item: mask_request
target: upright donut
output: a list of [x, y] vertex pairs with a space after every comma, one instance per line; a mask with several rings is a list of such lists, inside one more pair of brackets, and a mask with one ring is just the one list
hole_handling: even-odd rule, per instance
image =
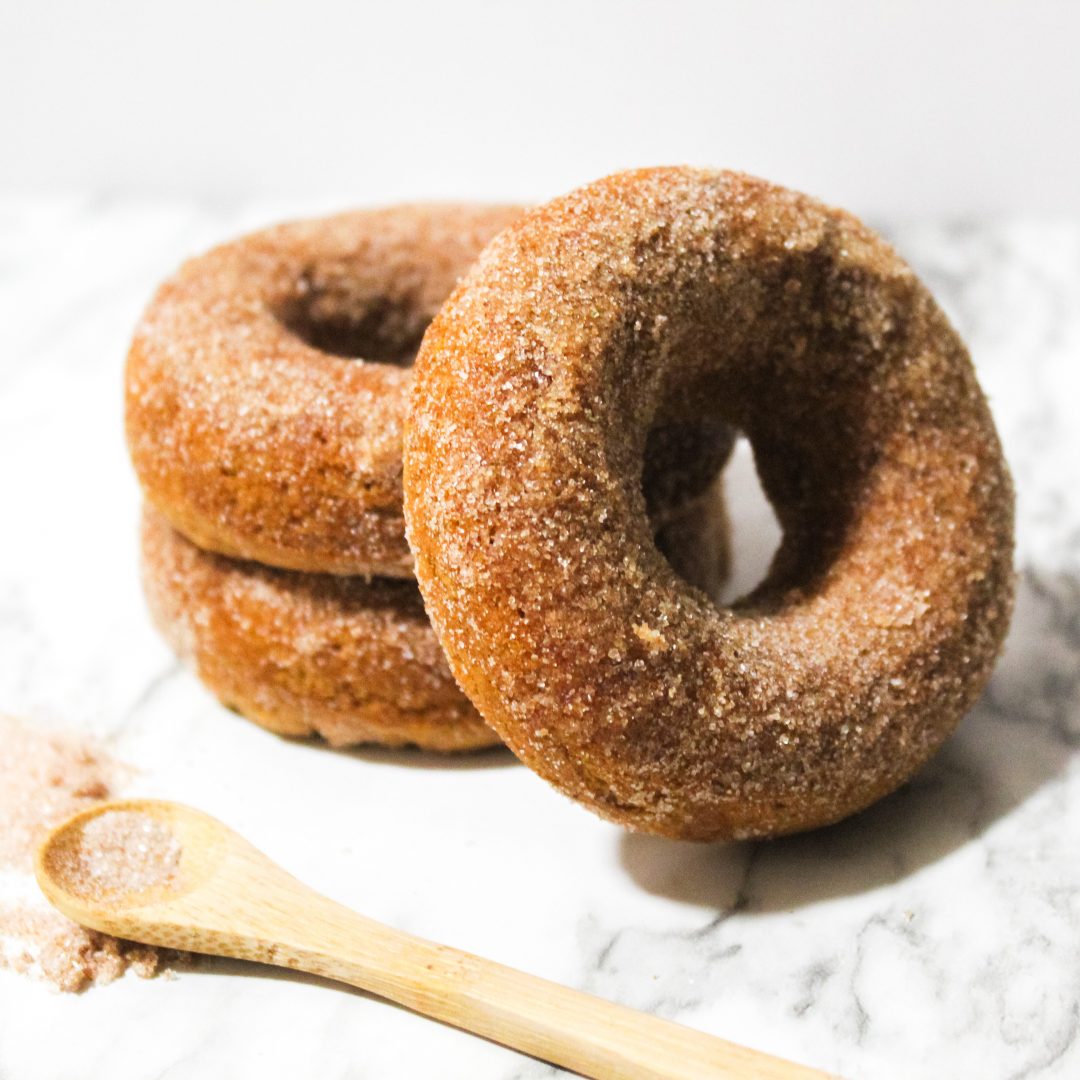
[[175, 527], [204, 549], [298, 571], [409, 577], [412, 573], [401, 510], [401, 432], [408, 367], [425, 329], [446, 295], [489, 239], [521, 213], [513, 206], [405, 205], [275, 226], [223, 245], [188, 262], [158, 290], [134, 334], [126, 371], [126, 428], [132, 460], [147, 498]]
[[[405, 444], [405, 510], [421, 591], [455, 676], [483, 715], [525, 763], [565, 792], [608, 818], [657, 834], [698, 839], [777, 835], [837, 821], [896, 788], [931, 755], [977, 697], [999, 650], [1011, 611], [1013, 495], [995, 429], [965, 348], [923, 285], [886, 243], [850, 215], [764, 181], [729, 172], [669, 168], [623, 173], [592, 184], [531, 212], [495, 240], [428, 329], [417, 360]], [[720, 419], [748, 434], [762, 483], [784, 531], [781, 546], [762, 586], [730, 608], [717, 607], [673, 573], [652, 542], [641, 491], [647, 432], [671, 416]]]

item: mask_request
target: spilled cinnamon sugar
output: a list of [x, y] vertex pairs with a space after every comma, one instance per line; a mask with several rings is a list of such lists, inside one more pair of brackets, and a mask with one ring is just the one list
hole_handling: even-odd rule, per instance
[[[49, 906], [33, 879], [33, 858], [36, 847], [52, 827], [77, 812], [113, 796], [131, 771], [107, 754], [91, 740], [78, 734], [43, 731], [9, 717], [0, 716], [0, 966], [33, 976], [62, 991], [78, 992], [92, 985], [111, 982], [130, 969], [142, 977], [151, 977], [178, 961], [180, 955], [114, 938], [76, 925]], [[102, 857], [101, 868], [117, 857], [112, 847]], [[113, 840], [122, 843], [124, 822], [120, 832], [113, 831]]]
[[105, 902], [178, 883], [181, 846], [177, 838], [167, 826], [144, 813], [132, 810], [109, 810], [89, 820], [81, 829], [77, 843], [58, 851], [55, 868], [70, 891], [86, 899]]

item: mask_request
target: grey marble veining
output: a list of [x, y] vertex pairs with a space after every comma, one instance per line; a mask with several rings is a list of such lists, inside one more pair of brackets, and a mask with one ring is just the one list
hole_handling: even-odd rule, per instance
[[[1080, 429], [1080, 222], [1011, 221], [905, 225], [887, 231], [935, 291], [971, 346], [1018, 485], [1019, 601], [1007, 649], [985, 696], [942, 751], [909, 786], [864, 814], [829, 830], [773, 843], [695, 846], [622, 833], [565, 801], [502, 753], [444, 763], [397, 752], [338, 753], [275, 739], [222, 709], [172, 659], [150, 630], [138, 591], [135, 534], [138, 500], [121, 439], [120, 377], [127, 336], [154, 283], [184, 255], [240, 230], [306, 207], [250, 204], [211, 207], [79, 197], [0, 200], [0, 636], [0, 708], [40, 723], [97, 731], [141, 769], [132, 790], [189, 800], [226, 819], [309, 882], [373, 916], [587, 990], [852, 1077], [1069, 1077], [1080, 1075]], [[260, 1077], [409, 1078], [420, 1076], [536, 1080], [557, 1071], [370, 999], [287, 974], [213, 961], [172, 981], [122, 982], [69, 999], [0, 971], [0, 1080]], [[742, 451], [731, 482], [739, 578], [748, 584], [776, 541]]]

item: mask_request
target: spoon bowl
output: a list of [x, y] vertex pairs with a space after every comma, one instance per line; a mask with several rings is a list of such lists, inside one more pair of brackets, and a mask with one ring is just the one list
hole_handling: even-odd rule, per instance
[[[107, 802], [75, 815], [52, 830], [36, 853], [35, 872], [45, 896], [66, 916], [92, 929], [153, 945], [275, 964], [340, 981], [589, 1077], [619, 1077], [628, 1080], [700, 1080], [721, 1077], [767, 1080], [820, 1080], [826, 1074], [528, 975], [464, 952], [409, 935], [359, 915], [308, 888], [215, 818], [180, 804], [150, 800]], [[141, 815], [165, 830], [177, 859], [166, 880], [107, 893], [89, 887], [81, 867], [93, 839], [93, 824], [109, 814]]]
[[[105, 929], [92, 924], [109, 913], [114, 917], [132, 907], [159, 909], [177, 901], [210, 879], [219, 869], [234, 834], [215, 819], [189, 807], [164, 801], [143, 800], [120, 800], [97, 805], [76, 814], [53, 829], [38, 848], [35, 861], [35, 871], [40, 886], [50, 902], [70, 918], [94, 929]], [[106, 815], [118, 813], [136, 814], [152, 820], [165, 828], [178, 841], [180, 865], [171, 880], [159, 886], [112, 893], [106, 906], [100, 898], [89, 895], [85, 886], [73, 873], [78, 860], [73, 856], [85, 847], [87, 826]]]
[[[79, 812], [50, 831], [37, 850], [34, 869], [40, 888], [50, 903], [70, 919], [90, 929], [156, 946], [275, 963], [273, 946], [263, 938], [275, 926], [275, 915], [302, 891], [322, 902], [316, 907], [338, 908], [294, 879], [233, 830], [211, 816], [189, 806], [161, 800], [137, 799], [109, 801]], [[146, 889], [112, 893], [105, 899], [88, 891], [73, 869], [78, 859], [71, 857], [86, 846], [86, 827], [105, 816], [120, 813], [143, 815], [167, 829], [179, 846], [178, 865], [169, 882]]]

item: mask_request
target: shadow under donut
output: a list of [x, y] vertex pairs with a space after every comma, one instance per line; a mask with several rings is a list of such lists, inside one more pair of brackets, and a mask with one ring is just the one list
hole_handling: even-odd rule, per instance
[[347, 747], [335, 747], [317, 737], [297, 740], [307, 747], [339, 757], [344, 756], [382, 766], [390, 765], [421, 770], [456, 771], [484, 770], [517, 766], [518, 760], [504, 745], [498, 745], [456, 752], [435, 752], [412, 746], [402, 747], [385, 747], [367, 744]]
[[832, 827], [772, 841], [740, 844], [695, 845], [628, 833], [620, 839], [620, 859], [627, 874], [645, 891], [721, 911], [767, 912], [793, 909], [835, 897], [858, 894], [901, 879], [949, 855], [980, 836], [1064, 772], [1080, 746], [1080, 577], [1064, 573], [1048, 575], [1029, 569], [1019, 577], [1015, 613], [1004, 653], [982, 698], [941, 750], [908, 785], [865, 811]]

